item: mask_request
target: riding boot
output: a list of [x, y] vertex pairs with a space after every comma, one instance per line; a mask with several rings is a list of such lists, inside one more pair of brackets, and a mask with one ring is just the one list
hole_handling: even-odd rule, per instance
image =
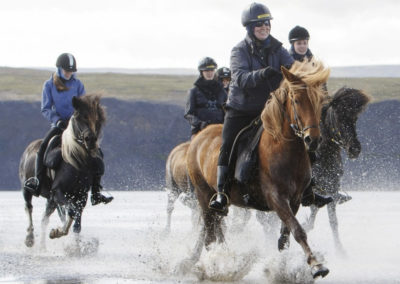
[[29, 192], [33, 195], [37, 197], [40, 195], [41, 190], [41, 186], [43, 178], [43, 158], [41, 155], [40, 151], [36, 154], [35, 165], [35, 174], [34, 176], [27, 179], [24, 183], [24, 190], [28, 191]]
[[309, 185], [307, 187], [304, 191], [301, 203], [302, 205], [307, 207], [308, 206], [314, 205], [320, 208], [329, 203], [333, 201], [333, 198], [328, 196], [324, 196], [314, 192], [313, 187], [315, 186], [315, 182], [314, 178], [312, 178]]
[[218, 166], [217, 169], [217, 187], [218, 191], [215, 199], [210, 201], [209, 206], [210, 209], [220, 212], [225, 213], [227, 212], [228, 197], [227, 193], [226, 183], [228, 175], [228, 166]]
[[101, 176], [102, 175], [98, 175], [93, 178], [93, 182], [91, 192], [91, 202], [93, 206], [102, 203], [107, 204], [113, 200], [113, 197], [111, 196], [107, 197], [101, 194], [100, 191], [102, 187], [100, 184]]

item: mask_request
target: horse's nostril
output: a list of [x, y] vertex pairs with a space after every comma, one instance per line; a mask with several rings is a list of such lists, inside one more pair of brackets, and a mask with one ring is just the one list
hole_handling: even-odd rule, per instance
[[309, 144], [313, 141], [312, 140], [310, 136], [306, 136], [304, 139], [304, 141], [307, 145], [311, 145]]

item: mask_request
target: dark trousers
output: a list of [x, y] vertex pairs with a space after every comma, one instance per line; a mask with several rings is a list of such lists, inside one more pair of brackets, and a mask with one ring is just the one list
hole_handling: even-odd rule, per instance
[[240, 131], [242, 129], [251, 123], [259, 114], [250, 114], [233, 109], [229, 107], [226, 112], [225, 117], [222, 133], [222, 141], [218, 163], [218, 166], [228, 166], [231, 150], [235, 139], [237, 135]]
[[61, 129], [57, 127], [52, 127], [46, 134], [39, 148], [36, 156], [35, 167], [35, 176], [39, 178], [39, 175], [41, 175], [43, 170], [43, 165], [44, 155], [47, 147], [51, 138], [62, 133]]

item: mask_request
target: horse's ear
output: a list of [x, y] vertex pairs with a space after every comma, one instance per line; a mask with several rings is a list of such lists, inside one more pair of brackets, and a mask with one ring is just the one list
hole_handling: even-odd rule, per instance
[[289, 71], [286, 67], [282, 66], [281, 65], [281, 70], [284, 77], [285, 78], [290, 82], [292, 83], [301, 81], [301, 79]]
[[72, 104], [73, 108], [77, 110], [77, 108], [78, 110], [81, 104], [81, 102], [79, 98], [75, 96], [73, 96], [72, 99]]

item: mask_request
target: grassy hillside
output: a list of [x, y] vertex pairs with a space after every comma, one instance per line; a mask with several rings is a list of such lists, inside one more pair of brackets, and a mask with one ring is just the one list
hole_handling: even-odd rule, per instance
[[[142, 100], [157, 101], [175, 103], [179, 105], [184, 105], [186, 97], [187, 90], [191, 88], [196, 77], [192, 76], [164, 75], [138, 75], [124, 74], [107, 73], [103, 74], [79, 74], [79, 77], [85, 85], [87, 92], [101, 92], [104, 97], [112, 97], [127, 100]], [[39, 101], [41, 98], [41, 90], [44, 81], [50, 77], [51, 72], [38, 70], [17, 68], [10, 68], [2, 67], [0, 70], [0, 100], [20, 100]], [[345, 86], [362, 89], [372, 95], [376, 101], [380, 101], [390, 99], [400, 99], [400, 78], [331, 78], [328, 83], [330, 93], [345, 85]]]

